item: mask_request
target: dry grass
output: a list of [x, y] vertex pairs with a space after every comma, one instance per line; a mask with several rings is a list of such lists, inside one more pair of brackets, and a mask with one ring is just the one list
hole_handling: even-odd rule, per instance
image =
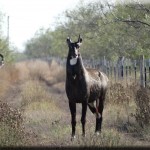
[[64, 81], [65, 73], [64, 69], [63, 67], [58, 65], [55, 61], [52, 61], [50, 64], [45, 61], [39, 60], [29, 60], [31, 61], [20, 62], [16, 64], [16, 68], [19, 70], [19, 74], [20, 80], [43, 80], [51, 83], [52, 82], [57, 82]]
[[41, 82], [37, 80], [30, 80], [26, 81], [23, 85], [22, 83], [22, 90], [21, 94], [22, 98], [22, 106], [25, 107], [25, 105], [29, 105], [31, 102], [35, 102], [37, 101], [41, 102], [49, 99], [49, 95], [48, 94], [41, 84]]
[[[0, 134], [3, 135], [0, 139], [0, 146], [8, 146], [12, 145], [16, 146], [20, 145], [41, 146], [65, 146], [69, 147], [75, 146], [79, 147], [92, 146], [113, 147], [124, 146], [149, 146], [150, 136], [150, 127], [147, 119], [150, 120], [149, 110], [149, 99], [150, 101], [149, 93], [150, 93], [149, 89], [140, 89], [137, 85], [133, 84], [127, 85], [123, 83], [112, 83], [109, 88], [105, 105], [102, 132], [99, 136], [94, 136], [95, 122], [94, 116], [88, 109], [87, 116], [87, 121], [86, 128], [87, 136], [82, 139], [81, 132], [81, 124], [80, 120], [81, 114], [81, 106], [77, 105], [77, 131], [76, 140], [72, 141], [70, 139], [71, 130], [70, 115], [68, 105], [68, 101], [66, 97], [64, 85], [65, 77], [65, 69], [54, 61], [53, 60], [50, 64], [41, 60], [29, 60], [31, 61], [20, 62], [13, 65], [1, 69], [0, 77], [1, 81], [0, 88], [0, 109], [1, 115], [0, 123], [1, 125], [0, 130]], [[141, 127], [139, 124], [145, 124]], [[14, 107], [15, 103], [17, 107]], [[7, 103], [3, 102], [7, 101]]]
[[[107, 95], [107, 99], [106, 103], [107, 107], [107, 111], [106, 114], [110, 117], [107, 117], [107, 123], [112, 125], [116, 128], [121, 132], [126, 132], [134, 137], [137, 137], [137, 139], [142, 139], [144, 141], [148, 141], [146, 142], [140, 142], [140, 140], [138, 142], [134, 142], [134, 145], [144, 145], [144, 144], [149, 142], [150, 140], [149, 132], [145, 133], [146, 129], [148, 132], [150, 125], [150, 121], [149, 123], [150, 117], [150, 98], [149, 96], [150, 90], [147, 86], [147, 88], [141, 88], [139, 85], [135, 84], [125, 85], [121, 83], [115, 83], [110, 86], [109, 91]], [[114, 119], [112, 121], [111, 117], [112, 118]]]
[[50, 101], [36, 102], [32, 102], [26, 109], [24, 113], [25, 119], [26, 117], [25, 123], [26, 127], [30, 128], [31, 130], [37, 134], [40, 141], [38, 144], [39, 145], [44, 145], [44, 143], [49, 142], [51, 143], [56, 136], [59, 132], [60, 121], [62, 118], [64, 114], [63, 113], [61, 110], [59, 110], [55, 103], [53, 101], [49, 100]]
[[16, 65], [8, 65], [4, 67], [0, 70], [0, 79], [4, 81], [6, 81], [10, 83], [13, 83], [18, 81], [19, 75], [19, 70], [14, 66]]
[[1, 97], [6, 94], [7, 90], [11, 87], [11, 85], [18, 81], [19, 75], [19, 71], [18, 69], [13, 66], [15, 65], [9, 65], [7, 66], [6, 66], [2, 68], [1, 67], [0, 74], [0, 97]]

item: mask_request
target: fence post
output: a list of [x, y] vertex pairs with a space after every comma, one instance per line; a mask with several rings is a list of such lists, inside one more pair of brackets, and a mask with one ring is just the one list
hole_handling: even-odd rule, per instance
[[103, 60], [103, 62], [104, 72], [107, 73], [107, 68], [106, 59], [104, 55]]
[[117, 66], [114, 62], [114, 73], [115, 83], [117, 79], [117, 71], [116, 66]]
[[144, 55], [143, 55], [141, 56], [140, 57], [140, 85], [143, 87], [145, 87], [145, 83], [144, 74], [144, 65], [145, 67], [144, 62]]
[[136, 83], [136, 72], [137, 71], [136, 67], [137, 69], [136, 64], [136, 60], [134, 60], [134, 68], [135, 80]]
[[107, 61], [107, 74], [109, 78], [110, 76], [110, 63], [111, 62]]
[[144, 69], [145, 79], [144, 77], [145, 86], [146, 88], [147, 84], [147, 68], [145, 63]]
[[117, 62], [118, 68], [118, 77], [119, 79], [123, 79], [124, 77], [124, 56], [120, 56]]
[[150, 80], [150, 58], [149, 60], [149, 82]]

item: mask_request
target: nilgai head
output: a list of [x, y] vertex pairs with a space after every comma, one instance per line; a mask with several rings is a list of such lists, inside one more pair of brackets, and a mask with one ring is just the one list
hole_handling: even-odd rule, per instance
[[82, 38], [80, 36], [80, 34], [77, 42], [72, 42], [69, 36], [67, 39], [67, 43], [69, 48], [69, 55], [70, 61], [70, 65], [74, 65], [78, 62], [77, 61], [78, 56], [79, 58], [80, 52], [79, 50], [82, 43]]

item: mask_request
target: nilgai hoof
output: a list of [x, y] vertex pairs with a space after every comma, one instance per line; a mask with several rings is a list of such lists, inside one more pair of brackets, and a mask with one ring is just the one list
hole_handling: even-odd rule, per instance
[[100, 134], [100, 131], [96, 131], [95, 134], [97, 136], [101, 135]]
[[76, 137], [75, 135], [71, 137], [71, 141], [73, 141], [77, 138]]

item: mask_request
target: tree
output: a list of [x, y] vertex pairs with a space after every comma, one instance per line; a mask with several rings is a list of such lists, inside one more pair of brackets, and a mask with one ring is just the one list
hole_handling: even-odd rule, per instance
[[80, 30], [88, 42], [86, 45], [87, 46], [84, 50], [86, 56], [87, 49], [89, 54], [91, 48], [94, 53], [94, 57], [98, 56], [99, 57], [104, 56], [104, 55], [110, 59], [120, 56], [124, 56], [132, 58], [136, 58], [139, 54], [144, 54], [149, 57], [150, 56], [149, 47], [150, 30], [149, 26], [150, 22], [150, 4], [148, 5], [137, 3], [131, 3], [127, 4], [123, 3], [115, 4], [111, 4], [107, 2], [103, 3], [101, 1], [97, 1], [94, 3], [89, 3], [85, 5], [81, 5], [75, 10], [65, 12], [68, 19], [68, 23], [64, 24], [65, 32], [68, 32], [68, 34], [74, 34], [74, 32], [78, 33]]
[[0, 10], [0, 53], [4, 56], [5, 62], [12, 62], [13, 60], [13, 52], [14, 48], [10, 45], [9, 46], [8, 40], [3, 34], [3, 21], [4, 15]]
[[[46, 34], [51, 39], [49, 40], [51, 47], [49, 49], [47, 54], [51, 55], [56, 56], [66, 57], [66, 51], [67, 47], [65, 42], [67, 37], [70, 36], [74, 42], [76, 41], [79, 34], [81, 34], [83, 38], [82, 53], [82, 57], [87, 58], [96, 58], [100, 59], [104, 57], [104, 56], [108, 59], [113, 60], [117, 60], [119, 56], [124, 56], [130, 58], [137, 58], [141, 54], [145, 55], [150, 58], [150, 53], [149, 49], [150, 45], [149, 40], [150, 42], [150, 26], [149, 28], [150, 20], [150, 4], [144, 5], [146, 4], [134, 3], [110, 3], [98, 0], [91, 3], [87, 3], [83, 0], [81, 0], [80, 4], [76, 8], [72, 10], [68, 10], [64, 13], [63, 20], [58, 20], [57, 25], [54, 31], [49, 30]], [[40, 47], [37, 43], [39, 43], [39, 39], [42, 42], [41, 38], [45, 35], [42, 34], [38, 37], [34, 37], [30, 42], [29, 46], [33, 46], [33, 49], [28, 47], [28, 49], [38, 52], [38, 48]], [[41, 49], [45, 46], [41, 44]], [[36, 48], [35, 43], [39, 46]]]
[[26, 43], [25, 54], [29, 57], [31, 58], [46, 57], [47, 55], [51, 55], [51, 50], [50, 52], [51, 47], [51, 43], [52, 39], [49, 33], [51, 32], [49, 30], [41, 29], [35, 34], [35, 36]]

